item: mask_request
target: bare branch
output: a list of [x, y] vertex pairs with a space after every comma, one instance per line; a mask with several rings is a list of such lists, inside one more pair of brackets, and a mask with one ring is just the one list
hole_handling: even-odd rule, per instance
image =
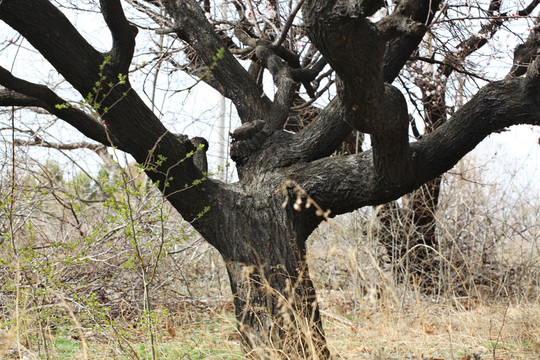
[[[533, 85], [539, 87], [540, 77], [528, 79], [517, 78], [496, 82], [487, 85], [455, 114], [451, 119], [431, 133], [424, 136], [420, 141], [410, 144], [412, 166], [408, 175], [399, 183], [392, 183], [380, 178], [374, 166], [373, 152], [369, 151], [354, 155], [338, 157], [330, 157], [307, 163], [300, 163], [290, 168], [288, 178], [296, 181], [318, 202], [321, 207], [331, 209], [333, 215], [341, 214], [368, 205], [376, 205], [396, 199], [448, 170], [488, 135], [500, 129], [517, 124], [540, 125], [540, 104], [537, 100], [537, 91], [527, 91], [528, 87]], [[340, 184], [336, 187], [330, 188], [325, 184]]]
[[282, 30], [280, 35], [276, 40], [273, 45], [276, 47], [280, 46], [285, 40], [288, 32], [293, 23], [294, 20], [298, 12], [301, 8], [305, 0], [301, 0], [299, 1], [298, 1], [295, 7], [291, 12]]
[[491, 80], [471, 72], [458, 67], [456, 66], [458, 65], [454, 65], [451, 63], [442, 61], [430, 58], [419, 56], [413, 56], [409, 59], [412, 61], [420, 60], [421, 61], [432, 64], [437, 64], [445, 67], [462, 74], [479, 79], [485, 81], [489, 82]]
[[55, 143], [47, 141], [35, 136], [32, 140], [15, 139], [14, 145], [19, 146], [38, 146], [42, 147], [55, 149], [60, 150], [67, 150], [88, 149], [96, 152], [101, 151], [104, 147], [104, 145], [96, 144], [91, 143], [82, 141], [83, 142], [67, 143]]
[[257, 30], [258, 34], [258, 36], [263, 37], [263, 33], [260, 28], [257, 20], [256, 19], [256, 13], [252, 3], [251, 0], [246, 0], [247, 5], [251, 14], [253, 19], [254, 19], [252, 23], [254, 23], [253, 24]]
[[[490, 22], [482, 26], [478, 33], [461, 42], [457, 47], [458, 51], [455, 53], [449, 52], [446, 56], [443, 62], [447, 65], [443, 65], [438, 69], [439, 73], [448, 77], [458, 66], [462, 67], [463, 62], [467, 57], [481, 48], [488, 42], [488, 38], [491, 38], [497, 31], [503, 23], [505, 16], [500, 16], [490, 20]], [[491, 10], [495, 11], [496, 9]]]

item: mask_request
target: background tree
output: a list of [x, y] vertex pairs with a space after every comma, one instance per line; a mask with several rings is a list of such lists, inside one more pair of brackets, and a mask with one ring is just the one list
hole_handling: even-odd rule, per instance
[[[451, 11], [465, 16], [461, 21], [468, 22], [471, 17], [479, 20], [476, 26], [471, 22], [464, 24], [453, 22], [437, 27], [433, 24], [429, 35], [423, 40], [423, 44], [407, 65], [408, 79], [399, 79], [409, 96], [409, 100], [417, 109], [422, 108], [417, 118], [411, 118], [411, 132], [417, 140], [430, 133], [446, 122], [447, 118], [462, 106], [466, 82], [489, 81], [488, 68], [491, 62], [497, 62], [501, 57], [500, 49], [483, 51], [486, 46], [491, 47], [489, 40], [496, 43], [502, 36], [508, 38], [505, 27], [513, 20], [530, 16], [537, 6], [537, 2], [523, 5], [519, 10], [508, 11], [508, 4], [504, 4], [507, 11], [503, 12], [502, 1], [492, 1], [488, 4], [478, 5], [451, 3], [442, 4], [445, 18]], [[383, 230], [380, 234], [380, 240], [385, 246], [393, 264], [400, 264], [402, 268], [397, 271], [409, 271], [421, 285], [425, 291], [430, 292], [436, 282], [440, 268], [436, 253], [440, 247], [436, 235], [436, 216], [442, 178], [437, 177], [408, 195], [402, 203], [392, 202], [379, 208], [379, 216]], [[533, 58], [526, 54], [536, 51], [537, 46], [536, 33], [537, 20], [529, 26], [533, 30], [528, 39], [514, 49], [514, 66], [505, 72], [507, 78], [523, 75], [527, 66]], [[416, 124], [419, 120], [423, 129], [422, 134]], [[453, 41], [454, 49], [448, 46], [449, 41]], [[452, 34], [453, 39], [448, 39], [448, 34]]]
[[[28, 41], [84, 99], [82, 107], [69, 104], [49, 87], [26, 80], [0, 67], [0, 105], [15, 107], [38, 107], [63, 120], [94, 141], [127, 152], [137, 160], [179, 213], [192, 224], [221, 254], [228, 270], [243, 349], [253, 357], [329, 357], [315, 294], [305, 257], [307, 237], [326, 216], [342, 214], [362, 207], [386, 203], [408, 193], [445, 172], [489, 134], [515, 124], [539, 125], [540, 62], [536, 60], [536, 26], [514, 55], [514, 67], [504, 80], [487, 83], [450, 117], [437, 91], [445, 85], [445, 67], [467, 73], [465, 58], [492, 35], [473, 23], [481, 39], [470, 44], [454, 38], [449, 23], [460, 29], [469, 17], [488, 21], [495, 30], [511, 16], [499, 10], [501, 3], [491, 4], [485, 14], [475, 17], [473, 13], [485, 10], [478, 4], [409, 0], [388, 4], [378, 1], [202, 1], [189, 0], [127, 1], [129, 21], [119, 0], [101, 0], [98, 7], [112, 35], [112, 49], [103, 53], [87, 42], [56, 5], [46, 0], [5, 0], [0, 3], [0, 18]], [[231, 156], [237, 167], [239, 182], [230, 185], [207, 177], [203, 158], [207, 142], [172, 133], [130, 84], [133, 68], [136, 34], [141, 30], [152, 30], [159, 36], [156, 63], [185, 71], [199, 81], [204, 81], [232, 101], [242, 124], [232, 133]], [[403, 93], [414, 94], [413, 84], [424, 90], [424, 117], [430, 119], [425, 136], [414, 142], [409, 141], [409, 110]], [[353, 131], [370, 135], [371, 150], [348, 156], [332, 156]], [[417, 60], [440, 65], [440, 78], [432, 75], [433, 86], [414, 80], [409, 69]], [[453, 37], [443, 40], [444, 53], [424, 49], [430, 42], [421, 42], [427, 32], [442, 37], [448, 30]], [[512, 16], [528, 16], [538, 3], [533, 2]], [[269, 73], [272, 77], [271, 95], [263, 77]], [[391, 85], [399, 74], [401, 87]], [[300, 129], [293, 133], [286, 131], [298, 124]]]

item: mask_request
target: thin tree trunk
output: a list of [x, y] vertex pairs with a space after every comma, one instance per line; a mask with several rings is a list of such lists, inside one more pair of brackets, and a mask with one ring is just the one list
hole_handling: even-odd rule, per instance
[[410, 242], [409, 249], [415, 248], [409, 255], [415, 267], [412, 270], [416, 278], [424, 292], [430, 293], [437, 282], [439, 266], [439, 257], [436, 252], [439, 250], [436, 234], [436, 214], [440, 192], [441, 176], [424, 185], [413, 193], [411, 197], [411, 209], [413, 213], [412, 226], [412, 232], [414, 241]]
[[437, 282], [439, 263], [437, 254], [438, 248], [436, 233], [436, 214], [438, 202], [441, 178], [439, 177], [427, 183], [417, 190], [410, 194], [402, 206], [394, 202], [383, 205], [379, 210], [377, 215], [380, 223], [380, 230], [378, 234], [378, 240], [385, 247], [396, 276], [398, 282], [413, 280], [424, 292], [429, 293]]

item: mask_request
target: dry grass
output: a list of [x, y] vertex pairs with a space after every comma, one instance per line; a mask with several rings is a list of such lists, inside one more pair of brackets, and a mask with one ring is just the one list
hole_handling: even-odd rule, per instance
[[433, 303], [426, 299], [408, 307], [404, 307], [378, 302], [375, 308], [367, 307], [362, 311], [340, 315], [351, 319], [347, 321], [337, 321], [333, 316], [327, 319], [330, 342], [336, 353], [343, 358], [356, 359], [471, 359], [474, 354], [480, 355], [482, 359], [535, 359], [540, 357], [540, 309], [539, 304], [506, 305], [502, 304], [480, 305], [468, 310]]
[[[330, 348], [337, 358], [374, 360], [378, 359], [459, 360], [475, 359], [475, 355], [482, 359], [540, 359], [540, 305], [536, 304], [507, 305], [503, 304], [479, 305], [469, 310], [432, 303], [428, 298], [408, 306], [400, 306], [382, 301], [362, 303], [363, 308], [356, 311], [336, 312], [323, 300], [323, 315]], [[186, 305], [176, 313], [160, 320], [156, 332], [156, 339], [159, 358], [170, 359], [241, 359], [238, 336], [234, 329], [233, 313], [226, 303], [203, 308]], [[89, 346], [89, 359], [127, 359], [146, 358], [147, 341], [145, 332], [128, 323], [116, 325], [130, 331], [120, 344], [114, 333], [87, 332], [85, 336]], [[65, 329], [60, 333], [48, 335], [54, 346], [49, 353], [51, 359], [83, 359], [81, 343], [73, 329]], [[17, 347], [11, 335], [11, 347], [4, 337], [1, 358], [18, 358]], [[24, 350], [28, 344], [22, 344], [22, 353], [31, 358], [38, 353]], [[335, 293], [333, 301], [338, 300], [345, 301], [346, 293]]]

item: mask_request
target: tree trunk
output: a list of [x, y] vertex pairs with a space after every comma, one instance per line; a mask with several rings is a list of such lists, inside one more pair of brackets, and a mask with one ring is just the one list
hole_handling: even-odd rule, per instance
[[417, 190], [410, 194], [406, 204], [399, 206], [395, 201], [384, 205], [378, 211], [378, 216], [381, 226], [378, 239], [385, 248], [396, 273], [396, 278], [398, 282], [408, 281], [412, 276], [423, 292], [430, 293], [437, 282], [439, 264], [437, 252], [439, 248], [436, 236], [436, 214], [439, 196], [441, 177], [430, 181]]
[[[436, 252], [439, 248], [436, 236], [436, 220], [435, 216], [439, 200], [440, 188], [442, 178], [438, 176], [410, 194], [408, 202], [401, 209], [396, 203], [386, 206], [379, 212], [381, 224], [384, 228], [380, 241], [386, 248], [392, 264], [398, 264], [397, 271], [397, 281], [407, 280], [412, 275], [422, 291], [429, 293], [433, 292], [433, 287], [437, 282], [439, 262]], [[438, 88], [433, 83], [425, 82], [423, 88], [423, 105], [425, 110], [424, 127], [424, 136], [432, 132], [446, 122], [447, 111], [444, 87]], [[447, 67], [441, 67], [438, 72], [448, 77], [450, 73]], [[418, 133], [415, 125], [413, 125], [413, 132], [418, 140], [422, 137]], [[396, 238], [389, 234], [395, 234], [398, 226], [405, 227], [398, 231], [399, 236]], [[405, 216], [406, 222], [402, 221]]]
[[241, 335], [243, 352], [250, 358], [261, 359], [326, 359], [330, 357], [322, 325], [314, 287], [308, 273], [307, 263], [297, 255], [287, 255], [283, 260], [285, 264], [269, 264], [273, 255], [280, 253], [274, 249], [267, 253], [271, 258], [250, 252], [250, 264], [227, 260], [226, 264], [230, 279], [239, 331]]
[[436, 236], [436, 215], [440, 191], [441, 177], [438, 177], [430, 181], [414, 192], [411, 197], [411, 208], [413, 211], [413, 221], [412, 223], [416, 241], [412, 245], [417, 247], [411, 256], [415, 259], [415, 262], [418, 266], [416, 270], [421, 277], [423, 285], [427, 288], [431, 288], [436, 282], [438, 266], [438, 257], [434, 251], [438, 251], [438, 244]]
[[311, 225], [306, 226], [305, 216], [308, 211], [297, 212], [289, 205], [283, 208], [283, 197], [274, 191], [270, 197], [262, 194], [267, 193], [258, 191], [247, 196], [234, 192], [220, 193], [220, 203], [233, 204], [219, 209], [219, 215], [221, 225], [218, 232], [218, 242], [214, 244], [223, 257], [229, 275], [238, 327], [242, 340], [242, 350], [249, 358], [260, 359], [327, 359], [331, 356], [326, 343], [313, 283], [310, 276], [306, 258], [306, 239], [317, 224], [312, 220]]

